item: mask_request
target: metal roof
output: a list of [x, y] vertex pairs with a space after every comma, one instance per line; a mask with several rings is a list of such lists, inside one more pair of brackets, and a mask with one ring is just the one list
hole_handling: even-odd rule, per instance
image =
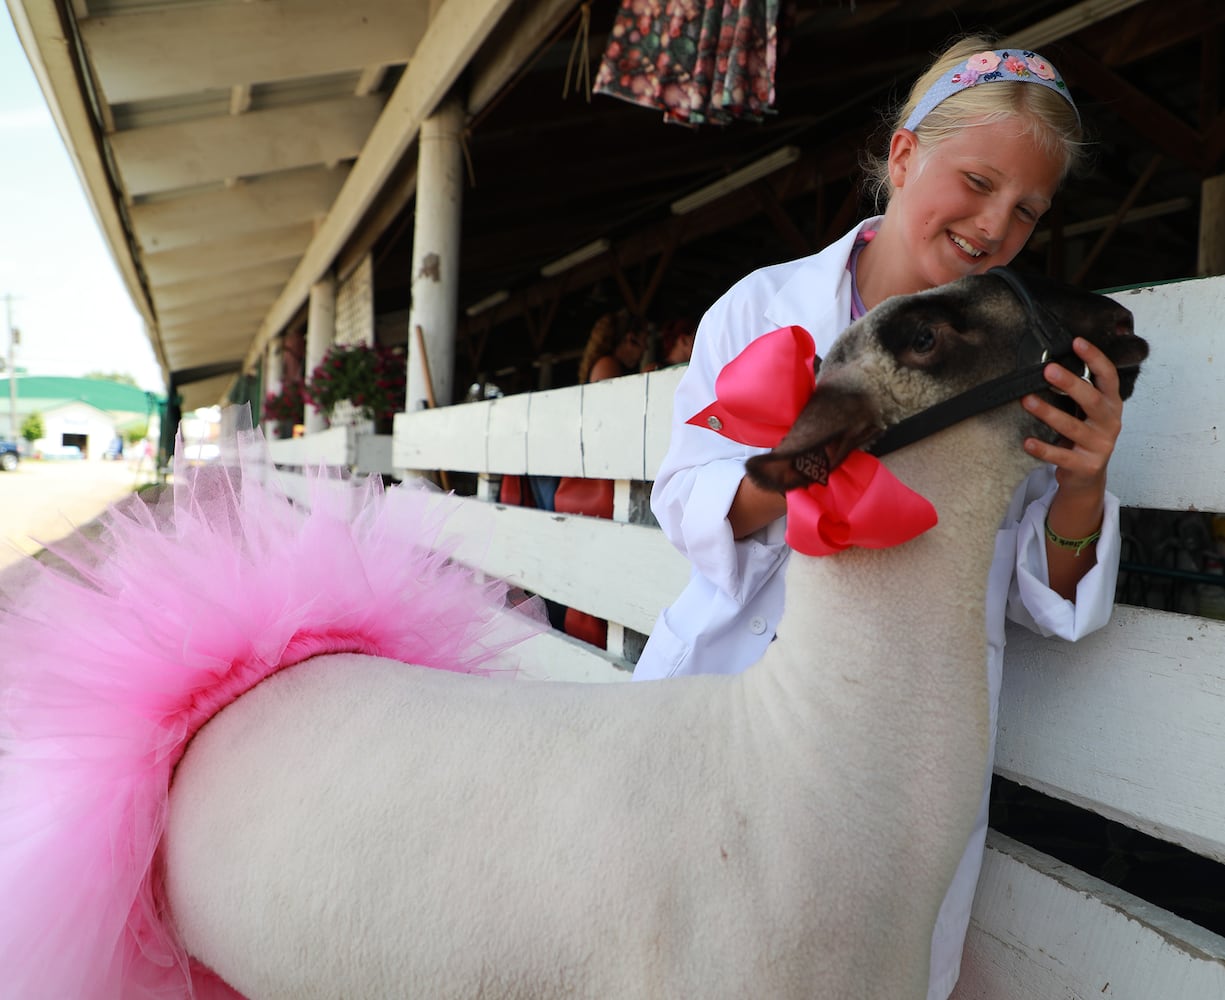
[[[79, 401], [104, 411], [141, 413], [149, 411], [155, 403], [160, 402], [160, 397], [135, 386], [109, 380], [60, 376], [36, 376], [19, 374], [16, 379], [17, 396], [23, 403]], [[8, 378], [0, 378], [0, 398], [8, 398]]]

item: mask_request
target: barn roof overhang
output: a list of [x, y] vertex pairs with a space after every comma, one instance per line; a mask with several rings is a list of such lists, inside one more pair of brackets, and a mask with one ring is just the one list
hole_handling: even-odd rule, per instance
[[[863, 207], [854, 182], [857, 150], [880, 120], [881, 109], [956, 30], [991, 26], [1015, 44], [1044, 48], [1064, 71], [1096, 129], [1100, 152], [1092, 177], [1073, 182], [1030, 247], [1030, 262], [1098, 286], [1193, 273], [1200, 183], [1225, 157], [1219, 65], [1225, 7], [1214, 0], [1129, 0], [839, 3], [799, 0], [779, 61], [778, 112], [761, 123], [689, 130], [661, 123], [659, 114], [605, 97], [585, 101], [574, 80], [584, 56], [598, 62], [618, 4], [611, 0], [260, 0], [8, 0], [15, 24], [118, 267], [168, 380], [188, 407], [219, 402], [272, 338], [299, 322], [312, 284], [371, 250], [399, 285], [383, 301], [407, 295], [417, 129], [448, 91], [461, 90], [469, 119], [461, 276], [463, 356], [490, 370], [558, 343], [547, 338], [561, 299], [582, 287], [612, 287], [622, 302], [644, 304], [664, 285], [672, 310], [695, 311], [751, 266], [813, 250]], [[677, 209], [687, 196], [780, 153], [780, 167], [686, 213]], [[550, 275], [547, 265], [593, 245], [591, 258]], [[490, 332], [522, 327], [521, 345]]]

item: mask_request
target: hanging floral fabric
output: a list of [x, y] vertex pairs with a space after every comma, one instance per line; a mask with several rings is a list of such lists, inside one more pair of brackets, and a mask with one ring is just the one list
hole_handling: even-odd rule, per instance
[[772, 110], [780, 0], [622, 0], [593, 90], [647, 107], [662, 108], [665, 120], [693, 126], [705, 122], [724, 124], [739, 119], [758, 121]]

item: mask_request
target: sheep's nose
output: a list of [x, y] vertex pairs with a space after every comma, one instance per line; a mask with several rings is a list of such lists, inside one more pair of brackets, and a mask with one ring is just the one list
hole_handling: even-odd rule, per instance
[[1114, 321], [1115, 334], [1118, 336], [1130, 336], [1134, 335], [1134, 318], [1131, 311], [1122, 306], [1118, 306]]

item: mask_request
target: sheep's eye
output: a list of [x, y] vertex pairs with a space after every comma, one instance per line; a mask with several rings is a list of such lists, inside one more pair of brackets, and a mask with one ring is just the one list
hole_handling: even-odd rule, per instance
[[916, 332], [912, 338], [910, 345], [910, 349], [915, 353], [920, 355], [929, 353], [936, 347], [936, 339], [934, 333], [928, 328], [923, 328]]

